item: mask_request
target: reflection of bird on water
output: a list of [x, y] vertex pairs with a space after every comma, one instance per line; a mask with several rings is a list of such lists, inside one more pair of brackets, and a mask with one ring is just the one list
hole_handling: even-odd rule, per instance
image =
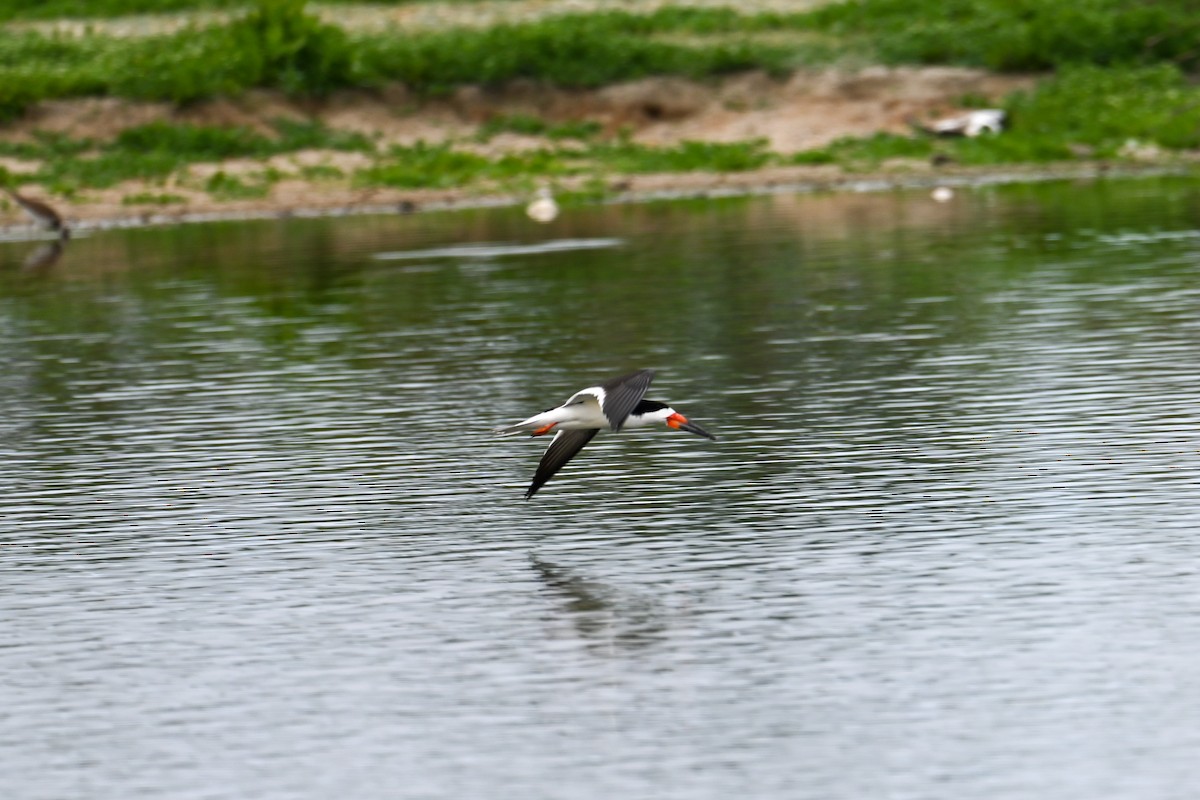
[[47, 204], [41, 201], [23, 196], [13, 189], [6, 186], [3, 190], [37, 222], [47, 229], [59, 232], [61, 240], [69, 238], [70, 232], [57, 211]]
[[29, 254], [23, 262], [22, 267], [23, 272], [34, 272], [49, 268], [58, 262], [64, 252], [66, 235], [57, 239], [44, 243]]
[[2, 190], [19, 205], [37, 223], [49, 230], [58, 232], [58, 238], [50, 242], [46, 242], [31, 252], [23, 261], [22, 270], [26, 272], [36, 272], [49, 268], [59, 261], [65, 249], [65, 243], [70, 237], [70, 231], [57, 211], [46, 203], [22, 195], [10, 187], [4, 185]]
[[567, 609], [574, 612], [593, 612], [610, 610], [612, 604], [603, 596], [612, 591], [602, 584], [590, 582], [573, 575], [550, 563], [531, 555], [530, 560], [532, 566], [544, 583], [549, 587], [562, 593], [567, 600]]
[[668, 619], [658, 602], [623, 596], [611, 586], [583, 578], [559, 566], [530, 554], [530, 564], [542, 583], [562, 599], [562, 610], [578, 633], [585, 639], [611, 648], [634, 649], [648, 646], [663, 640], [668, 630]]
[[551, 222], [558, 216], [559, 208], [550, 188], [542, 187], [538, 191], [534, 200], [530, 202], [526, 208], [527, 215], [536, 222], [545, 223]]

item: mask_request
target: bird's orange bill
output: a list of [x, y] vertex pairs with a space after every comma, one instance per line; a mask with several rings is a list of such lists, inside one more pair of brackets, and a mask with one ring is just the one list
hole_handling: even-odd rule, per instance
[[699, 426], [690, 422], [684, 415], [677, 413], [673, 413], [666, 419], [666, 423], [670, 428], [691, 432], [695, 434], [700, 435], [715, 441], [716, 437], [706, 431]]

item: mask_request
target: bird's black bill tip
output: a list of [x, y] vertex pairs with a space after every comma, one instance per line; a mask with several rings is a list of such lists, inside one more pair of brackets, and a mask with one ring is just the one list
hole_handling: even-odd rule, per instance
[[689, 422], [687, 423], [679, 424], [679, 429], [693, 433], [707, 438], [716, 442], [717, 437], [709, 433], [699, 426], [693, 423]]

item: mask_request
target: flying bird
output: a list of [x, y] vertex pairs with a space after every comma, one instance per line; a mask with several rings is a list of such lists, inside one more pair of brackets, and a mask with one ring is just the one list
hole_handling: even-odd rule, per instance
[[9, 187], [4, 187], [4, 191], [36, 221], [48, 230], [57, 231], [63, 239], [69, 238], [70, 233], [58, 212], [46, 203], [32, 198], [25, 197]]
[[507, 436], [525, 434], [540, 436], [555, 432], [554, 438], [542, 458], [524, 498], [529, 499], [603, 428], [618, 432], [625, 428], [643, 427], [661, 423], [670, 428], [687, 431], [716, 441], [716, 438], [665, 403], [643, 399], [655, 373], [650, 369], [644, 369], [614, 378], [600, 385], [586, 388], [575, 393], [564, 403], [513, 425], [494, 429], [497, 435]]

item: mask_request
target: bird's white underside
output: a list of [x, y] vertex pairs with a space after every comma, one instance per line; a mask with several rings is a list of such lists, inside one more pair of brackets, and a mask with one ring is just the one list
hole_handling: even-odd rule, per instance
[[[562, 405], [530, 417], [514, 425], [497, 429], [496, 433], [503, 435], [516, 435], [535, 431], [553, 423], [556, 431], [571, 430], [609, 429], [610, 421], [603, 411], [607, 394], [604, 389], [598, 386], [586, 388], [575, 393]], [[669, 407], [642, 415], [631, 414], [623, 421], [623, 428], [640, 427], [663, 422], [675, 411]]]

